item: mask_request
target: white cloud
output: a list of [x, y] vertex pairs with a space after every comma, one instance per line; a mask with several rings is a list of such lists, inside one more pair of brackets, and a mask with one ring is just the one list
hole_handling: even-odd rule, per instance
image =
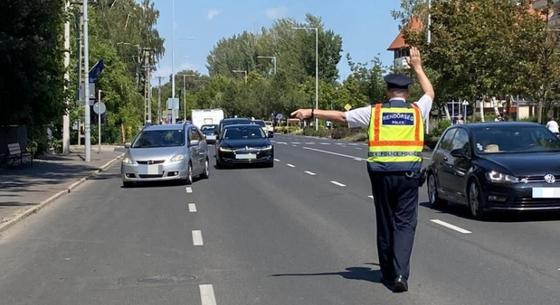
[[274, 20], [280, 18], [285, 17], [287, 14], [288, 9], [284, 6], [281, 6], [277, 7], [271, 7], [266, 9], [265, 11], [265, 15], [270, 19]]
[[216, 9], [209, 9], [207, 14], [207, 18], [208, 20], [212, 20], [217, 16], [221, 14], [221, 11]]

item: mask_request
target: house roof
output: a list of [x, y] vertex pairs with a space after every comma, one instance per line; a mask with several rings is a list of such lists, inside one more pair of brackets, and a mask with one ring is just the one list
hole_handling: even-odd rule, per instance
[[[388, 50], [393, 51], [403, 48], [408, 48], [409, 46], [405, 41], [403, 33], [404, 30], [401, 30], [400, 32], [388, 48]], [[422, 30], [424, 26], [422, 22], [419, 17], [413, 16], [410, 20], [406, 26], [407, 29], [413, 31], [418, 31]]]

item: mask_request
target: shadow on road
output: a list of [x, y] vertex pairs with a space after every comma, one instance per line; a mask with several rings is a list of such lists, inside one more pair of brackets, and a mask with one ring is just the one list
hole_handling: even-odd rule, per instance
[[437, 213], [453, 215], [459, 217], [473, 220], [474, 221], [492, 222], [501, 223], [513, 223], [532, 222], [555, 221], [560, 221], [560, 212], [545, 212], [523, 211], [506, 211], [489, 213], [487, 217], [483, 220], [477, 220], [472, 217], [469, 210], [465, 205], [449, 203], [446, 207], [439, 209], [433, 209], [428, 202], [422, 202], [419, 206], [429, 209], [431, 209]]
[[349, 267], [344, 269], [346, 271], [334, 272], [310, 273], [295, 273], [273, 274], [269, 276], [276, 277], [303, 277], [326, 276], [339, 276], [351, 280], [358, 280], [376, 283], [381, 283], [381, 273], [379, 270], [366, 267]]

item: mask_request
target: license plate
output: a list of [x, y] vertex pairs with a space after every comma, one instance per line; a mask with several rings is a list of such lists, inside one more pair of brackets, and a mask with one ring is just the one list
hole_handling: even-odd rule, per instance
[[535, 198], [560, 198], [560, 188], [556, 187], [536, 187], [532, 189], [532, 197]]
[[236, 159], [243, 160], [252, 160], [257, 158], [256, 154], [238, 154], [234, 157], [236, 157]]
[[139, 173], [141, 174], [154, 175], [158, 175], [162, 173], [162, 169], [161, 165], [145, 165], [139, 168]]

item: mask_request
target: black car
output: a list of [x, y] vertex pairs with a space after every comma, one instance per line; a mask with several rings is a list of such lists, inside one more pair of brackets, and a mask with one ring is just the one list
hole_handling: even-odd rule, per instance
[[273, 146], [261, 127], [255, 124], [238, 124], [225, 126], [220, 142], [216, 146], [216, 164], [218, 168], [230, 165], [239, 164], [262, 164], [272, 168], [274, 164], [274, 151]]
[[431, 163], [428, 168], [428, 193], [430, 204], [434, 207], [442, 207], [448, 201], [467, 205], [473, 217], [482, 218], [487, 212], [511, 210], [515, 211], [560, 210], [560, 140], [544, 126], [533, 123], [509, 122], [483, 123], [452, 126], [446, 130], [435, 147]]
[[218, 127], [218, 132], [216, 142], [218, 142], [221, 140], [221, 136], [223, 133], [224, 127], [229, 125], [240, 124], [251, 124], [252, 120], [248, 118], [227, 118], [222, 120], [221, 120]]

